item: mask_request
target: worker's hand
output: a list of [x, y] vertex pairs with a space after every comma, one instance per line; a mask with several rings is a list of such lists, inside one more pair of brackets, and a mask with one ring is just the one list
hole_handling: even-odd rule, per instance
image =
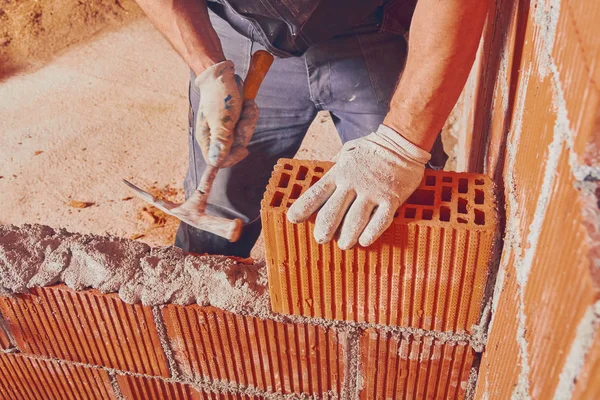
[[200, 91], [200, 100], [196, 122], [196, 136], [205, 159], [208, 164], [223, 168], [232, 166], [247, 156], [248, 152], [246, 148], [254, 132], [258, 115], [258, 109], [253, 100], [243, 101], [243, 81], [235, 74], [233, 61], [227, 60], [210, 67], [197, 76], [194, 83]]
[[317, 215], [314, 233], [315, 240], [322, 244], [331, 240], [341, 224], [338, 246], [342, 249], [349, 249], [358, 242], [363, 246], [369, 246], [390, 226], [397, 210], [418, 187], [423, 177], [425, 165], [430, 157], [429, 153], [413, 144], [389, 127], [381, 125], [377, 131], [365, 137], [347, 142], [338, 154], [336, 164], [314, 185], [290, 206], [287, 217], [290, 222], [297, 223], [306, 220], [323, 205]]

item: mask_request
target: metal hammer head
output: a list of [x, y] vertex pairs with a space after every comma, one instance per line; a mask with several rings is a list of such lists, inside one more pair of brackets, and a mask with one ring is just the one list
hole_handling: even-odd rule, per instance
[[136, 195], [164, 212], [177, 218], [189, 225], [195, 228], [209, 232], [227, 239], [231, 242], [237, 241], [240, 237], [243, 226], [242, 220], [237, 218], [233, 220], [225, 218], [208, 215], [205, 211], [207, 195], [197, 189], [184, 203], [179, 204], [164, 200], [159, 199], [126, 180], [122, 181], [133, 190]]

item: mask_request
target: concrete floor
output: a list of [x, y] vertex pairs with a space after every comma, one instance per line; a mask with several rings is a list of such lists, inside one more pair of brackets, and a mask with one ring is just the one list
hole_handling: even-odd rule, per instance
[[[179, 201], [183, 199], [182, 181], [187, 165], [187, 99], [188, 69], [169, 45], [147, 20], [141, 19], [115, 31], [103, 34], [86, 43], [75, 46], [39, 70], [14, 76], [0, 84], [0, 205], [0, 224], [40, 223], [83, 233], [108, 234], [133, 238], [155, 245], [172, 244], [178, 222], [134, 197], [120, 181], [124, 177], [170, 200]], [[330, 119], [325, 115], [319, 115], [311, 128], [297, 158], [329, 159], [338, 151], [340, 143]], [[253, 255], [261, 258], [262, 251], [259, 245]]]

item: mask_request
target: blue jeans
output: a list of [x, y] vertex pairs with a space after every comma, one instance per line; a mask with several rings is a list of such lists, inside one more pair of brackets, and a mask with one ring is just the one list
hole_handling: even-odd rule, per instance
[[[337, 37], [310, 48], [303, 56], [275, 60], [262, 85], [256, 99], [260, 114], [255, 132], [248, 148], [249, 156], [233, 167], [220, 170], [210, 193], [207, 210], [210, 214], [228, 218], [240, 218], [245, 222], [241, 238], [235, 243], [182, 223], [177, 234], [175, 245], [188, 252], [218, 254], [247, 257], [261, 232], [260, 203], [274, 165], [279, 158], [292, 158], [298, 150], [310, 124], [320, 110], [328, 110], [343, 142], [362, 137], [376, 130], [389, 110], [389, 104], [406, 59], [407, 45], [404, 36], [388, 33], [366, 33]], [[213, 25], [219, 36], [226, 57], [235, 63], [237, 74], [244, 78], [248, 70], [251, 54], [262, 47], [237, 32], [223, 20], [211, 13]], [[206, 165], [195, 137], [195, 121], [200, 95], [193, 83], [194, 77], [192, 73], [189, 92], [190, 105], [189, 120], [189, 167], [184, 183], [186, 198], [196, 189]]]

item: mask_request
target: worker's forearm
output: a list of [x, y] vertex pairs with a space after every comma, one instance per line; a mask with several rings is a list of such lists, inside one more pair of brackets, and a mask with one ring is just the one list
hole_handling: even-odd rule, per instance
[[205, 0], [136, 0], [139, 5], [157, 28], [170, 42], [183, 59], [197, 75], [210, 66], [225, 59], [219, 38], [211, 25]]
[[390, 110], [383, 123], [394, 129], [410, 141], [429, 152], [436, 137], [456, 102], [466, 81], [474, 60], [489, 5], [489, 0], [420, 0], [417, 4], [411, 26], [409, 49], [406, 67], [391, 102]]

